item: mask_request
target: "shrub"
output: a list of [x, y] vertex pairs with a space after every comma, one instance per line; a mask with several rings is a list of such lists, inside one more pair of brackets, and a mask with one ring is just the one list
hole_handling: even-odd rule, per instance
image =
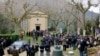
[[15, 34], [0, 34], [0, 38], [11, 38], [13, 40], [11, 41], [15, 41], [19, 39], [19, 35]]

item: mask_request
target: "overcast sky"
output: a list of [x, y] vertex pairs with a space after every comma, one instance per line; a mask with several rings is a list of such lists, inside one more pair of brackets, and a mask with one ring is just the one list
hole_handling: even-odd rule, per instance
[[96, 13], [100, 13], [100, 6], [96, 7], [92, 7], [88, 10], [91, 11], [92, 11]]
[[[100, 5], [97, 7], [93, 7], [93, 6], [88, 10], [91, 11], [92, 11], [96, 13], [100, 13]], [[99, 0], [92, 0], [92, 4], [93, 2], [94, 4], [99, 2], [97, 1]], [[76, 0], [79, 1], [83, 1], [83, 2], [85, 6], [86, 1], [87, 0]], [[4, 2], [6, 0], [0, 0], [0, 2]]]
[[[100, 13], [100, 5], [98, 6], [99, 7], [91, 7], [89, 11], [92, 11], [96, 13]], [[94, 3], [99, 3], [100, 4], [100, 2], [100, 0], [92, 0], [92, 3], [96, 4]]]
[[[93, 6], [88, 10], [96, 13], [100, 13], [99, 10], [100, 12], [100, 5], [96, 7]], [[75, 1], [83, 4], [85, 6], [83, 7], [88, 7], [88, 2], [87, 1], [89, 0], [75, 0]], [[100, 4], [100, 0], [91, 0], [91, 3], [94, 4]], [[70, 0], [65, 0], [68, 1]]]

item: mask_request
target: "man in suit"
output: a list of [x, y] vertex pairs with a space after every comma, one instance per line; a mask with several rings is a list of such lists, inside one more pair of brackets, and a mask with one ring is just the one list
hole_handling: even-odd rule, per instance
[[3, 46], [0, 44], [0, 56], [3, 56], [4, 54]]
[[31, 55], [29, 56], [35, 56], [35, 50], [34, 45], [32, 45], [31, 50]]

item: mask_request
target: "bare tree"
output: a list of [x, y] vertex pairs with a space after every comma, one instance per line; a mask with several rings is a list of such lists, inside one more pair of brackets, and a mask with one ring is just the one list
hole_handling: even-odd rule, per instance
[[[73, 29], [69, 27], [71, 26], [72, 25], [73, 25], [75, 29], [75, 30], [73, 30], [77, 32], [77, 28], [76, 30], [78, 24], [78, 21], [82, 26], [83, 24], [79, 16], [79, 11], [72, 6], [65, 2], [64, 13], [66, 13], [62, 16], [65, 17], [63, 19], [63, 23], [64, 23], [66, 28], [68, 32], [70, 32], [70, 29]], [[66, 8], [66, 6], [67, 6], [67, 7]], [[74, 23], [75, 23], [75, 24], [74, 25]], [[68, 30], [68, 28], [69, 28], [69, 29]], [[68, 33], [68, 34], [69, 34], [69, 33]]]
[[[79, 2], [75, 2], [75, 0], [70, 0], [72, 1], [67, 3], [72, 6], [74, 6], [72, 7], [78, 10], [78, 11], [82, 13], [82, 19], [83, 23], [82, 21], [83, 27], [83, 34], [85, 37], [86, 33], [86, 24], [85, 22], [86, 20], [85, 16], [86, 12], [90, 9], [91, 5], [92, 7], [91, 0], [87, 0], [88, 6], [87, 8], [84, 8], [84, 6], [82, 2], [84, 1], [82, 0], [82, 1], [78, 3]], [[80, 22], [81, 20], [77, 18], [78, 17], [76, 16], [72, 13], [71, 12], [72, 15], [76, 17], [77, 20], [78, 19]]]
[[48, 15], [48, 20], [50, 21], [52, 22], [50, 22], [55, 31], [57, 31], [57, 27], [58, 25], [62, 20], [62, 16], [61, 13], [63, 12], [58, 9], [48, 4], [45, 4], [44, 7], [39, 7], [40, 10], [44, 12]]
[[[20, 25], [22, 21], [28, 18], [28, 15], [30, 11], [32, 11], [34, 7], [36, 6], [36, 4], [31, 7], [30, 7], [30, 5], [26, 2], [23, 5], [22, 7], [24, 11], [19, 17], [16, 17], [17, 14], [15, 13], [14, 7], [16, 7], [14, 6], [15, 2], [13, 0], [7, 0], [5, 4], [5, 14], [3, 14], [15, 24], [15, 33], [18, 33], [20, 30], [21, 29], [21, 26]], [[22, 11], [19, 11], [19, 12], [22, 12]], [[17, 11], [18, 11], [18, 10]]]

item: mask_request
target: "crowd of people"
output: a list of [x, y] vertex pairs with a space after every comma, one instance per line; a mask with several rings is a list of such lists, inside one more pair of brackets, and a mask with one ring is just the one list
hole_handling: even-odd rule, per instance
[[[87, 48], [89, 48], [99, 45], [98, 42], [100, 42], [98, 37], [96, 40], [94, 37], [90, 36], [86, 36], [84, 37], [80, 35], [73, 35], [75, 34], [71, 35], [64, 33], [60, 34], [62, 33], [54, 34], [52, 34], [47, 31], [46, 31], [42, 33], [42, 37], [44, 38], [41, 39], [41, 43], [39, 46], [37, 42], [36, 45], [31, 45], [33, 46], [29, 45], [26, 45], [25, 48], [27, 55], [28, 56], [35, 56], [38, 52], [39, 51], [40, 51], [40, 55], [43, 56], [44, 56], [44, 51], [46, 51], [46, 55], [49, 56], [50, 56], [50, 51], [51, 51], [50, 47], [56, 45], [63, 45], [63, 51], [66, 51], [68, 47], [69, 48], [73, 48], [73, 50], [76, 50], [78, 47], [80, 54], [80, 56], [85, 56], [87, 53]], [[4, 51], [3, 48], [8, 46], [12, 43], [11, 40], [12, 39], [5, 39], [1, 38], [0, 41], [0, 56], [3, 56], [4, 55]], [[34, 35], [33, 33], [33, 39], [37, 39], [35, 40], [38, 41], [39, 35], [39, 33], [35, 33]], [[14, 56], [15, 56], [16, 53], [16, 56], [19, 56], [19, 52], [17, 52], [15, 45], [14, 48], [15, 49], [12, 54]]]
[[4, 54], [4, 49], [13, 43], [12, 39], [10, 38], [2, 38], [1, 36], [0, 41], [0, 56], [3, 56]]
[[67, 35], [63, 33], [64, 34], [50, 34], [49, 32], [45, 32], [47, 33], [43, 34], [43, 39], [41, 41], [41, 45], [45, 46], [47, 44], [51, 45], [49, 46], [56, 45], [63, 45], [63, 51], [66, 51], [67, 48], [71, 48], [72, 46], [73, 50], [77, 50], [75, 49], [78, 48], [80, 53], [80, 56], [84, 56], [87, 55], [87, 48], [92, 48], [90, 47], [98, 46], [100, 41], [98, 36], [98, 38], [96, 38], [92, 36], [88, 36], [74, 35]]
[[11, 38], [0, 38], [0, 44], [2, 44], [3, 48], [5, 48], [12, 44], [13, 42]]
[[[50, 56], [50, 45], [47, 45], [43, 46], [45, 45], [41, 45], [39, 46], [37, 43], [36, 45], [32, 45], [32, 46], [27, 45], [26, 48], [27, 56], [33, 56], [38, 55], [38, 51], [40, 51], [40, 55], [40, 56], [44, 56], [44, 51], [46, 51], [46, 55], [49, 56]], [[39, 49], [40, 47], [40, 50]]]

